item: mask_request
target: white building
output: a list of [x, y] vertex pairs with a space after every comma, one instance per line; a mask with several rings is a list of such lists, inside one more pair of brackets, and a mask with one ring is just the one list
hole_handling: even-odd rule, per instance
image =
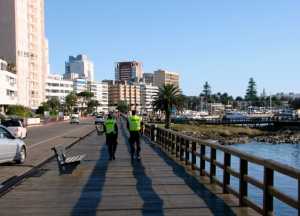
[[0, 0], [0, 54], [7, 62], [16, 66], [18, 97], [18, 104], [33, 108], [37, 108], [45, 98], [44, 89], [45, 80], [48, 73], [48, 44], [45, 36], [44, 5], [44, 0]]
[[93, 99], [98, 101], [99, 102], [99, 106], [97, 112], [102, 112], [107, 113], [108, 111], [108, 83], [98, 82], [89, 82], [88, 84], [90, 91], [94, 94], [94, 98]]
[[15, 73], [11, 72], [8, 71], [7, 66], [7, 62], [4, 61], [0, 59], [0, 112], [4, 110], [1, 108], [3, 108], [8, 105], [15, 105], [18, 103], [17, 96], [17, 77]]
[[153, 111], [153, 108], [152, 103], [157, 95], [159, 88], [150, 84], [140, 84], [141, 94], [141, 108], [142, 112], [149, 112]]
[[94, 79], [94, 66], [91, 60], [90, 61], [86, 55], [83, 55], [81, 54], [76, 57], [72, 56], [69, 56], [69, 61], [65, 63], [65, 71], [64, 78], [73, 80], [78, 78], [82, 79], [86, 79], [89, 81], [93, 81]]
[[65, 101], [65, 97], [70, 93], [73, 91], [73, 81], [66, 80], [65, 81], [61, 75], [48, 75], [48, 77], [46, 81], [45, 89], [45, 93], [46, 97], [47, 100], [53, 97], [57, 97], [60, 101], [62, 103], [66, 102]]
[[88, 91], [88, 81], [85, 79], [76, 79], [74, 80], [73, 81], [73, 88], [75, 93], [79, 93], [81, 92]]

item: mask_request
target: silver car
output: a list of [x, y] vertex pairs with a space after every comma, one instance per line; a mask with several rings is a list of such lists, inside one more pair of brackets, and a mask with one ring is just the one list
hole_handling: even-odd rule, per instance
[[17, 164], [21, 164], [25, 162], [26, 156], [26, 147], [25, 143], [21, 140], [16, 138], [8, 129], [1, 125], [0, 126], [0, 163], [9, 162], [16, 162]]

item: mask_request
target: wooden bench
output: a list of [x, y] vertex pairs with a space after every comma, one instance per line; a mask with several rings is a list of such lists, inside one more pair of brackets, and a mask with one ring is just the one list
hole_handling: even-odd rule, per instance
[[56, 146], [51, 149], [54, 151], [60, 171], [66, 171], [68, 168], [77, 166], [83, 159], [86, 155], [85, 154], [81, 155], [79, 155], [67, 157], [65, 153], [65, 148], [61, 146]]

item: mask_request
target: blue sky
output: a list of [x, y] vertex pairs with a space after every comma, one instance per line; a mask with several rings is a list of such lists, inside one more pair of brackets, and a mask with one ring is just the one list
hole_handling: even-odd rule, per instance
[[95, 65], [95, 76], [98, 80], [114, 78], [114, 62], [121, 60], [137, 60], [143, 62], [145, 73], [161, 68], [180, 73], [183, 92], [188, 95], [198, 95], [202, 90], [202, 86], [206, 80], [211, 84], [213, 92], [224, 91], [234, 95], [244, 95], [248, 80], [251, 76], [256, 80], [259, 93], [264, 87], [268, 93], [283, 92], [300, 92], [300, 1], [296, 0], [253, 0], [249, 1], [233, 0], [126, 0], [86, 0], [82, 1], [66, 0], [46, 0], [46, 32], [49, 40], [51, 72], [64, 73], [64, 63], [69, 55], [86, 54], [92, 59]]

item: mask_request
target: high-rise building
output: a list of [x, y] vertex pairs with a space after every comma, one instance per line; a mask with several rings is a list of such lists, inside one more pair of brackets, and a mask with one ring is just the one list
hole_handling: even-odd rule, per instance
[[115, 80], [118, 81], [140, 81], [142, 78], [143, 74], [142, 63], [140, 62], [133, 61], [129, 61], [127, 62], [117, 62], [115, 66]]
[[109, 84], [109, 106], [114, 107], [116, 107], [120, 101], [125, 101], [128, 105], [130, 110], [135, 110], [140, 111], [141, 109], [140, 89], [140, 86], [136, 84], [129, 84], [125, 82], [116, 82], [112, 84]]
[[179, 87], [179, 74], [174, 72], [172, 72], [165, 70], [158, 70], [154, 72], [154, 76], [153, 81], [155, 86], [162, 87], [163, 85], [172, 84]]
[[90, 61], [86, 55], [79, 54], [81, 55], [75, 56], [77, 57], [71, 56], [69, 56], [69, 61], [65, 63], [65, 71], [64, 78], [67, 79], [73, 80], [78, 78], [82, 79], [86, 79], [89, 81], [93, 81], [94, 79], [94, 66], [91, 60]]
[[141, 100], [141, 111], [144, 113], [151, 112], [153, 111], [153, 107], [152, 104], [159, 91], [159, 90], [158, 86], [155, 86], [151, 84], [147, 84], [143, 83], [144, 84], [140, 84], [140, 88], [141, 92], [140, 94]]
[[6, 60], [10, 64], [14, 64], [16, 67], [16, 74], [18, 93], [18, 104], [34, 108], [37, 108], [45, 98], [44, 91], [45, 80], [48, 73], [48, 45], [45, 35], [44, 4], [44, 0], [0, 0], [0, 56]]
[[143, 76], [143, 82], [147, 84], [153, 84], [154, 80], [154, 74], [152, 73], [144, 73]]

